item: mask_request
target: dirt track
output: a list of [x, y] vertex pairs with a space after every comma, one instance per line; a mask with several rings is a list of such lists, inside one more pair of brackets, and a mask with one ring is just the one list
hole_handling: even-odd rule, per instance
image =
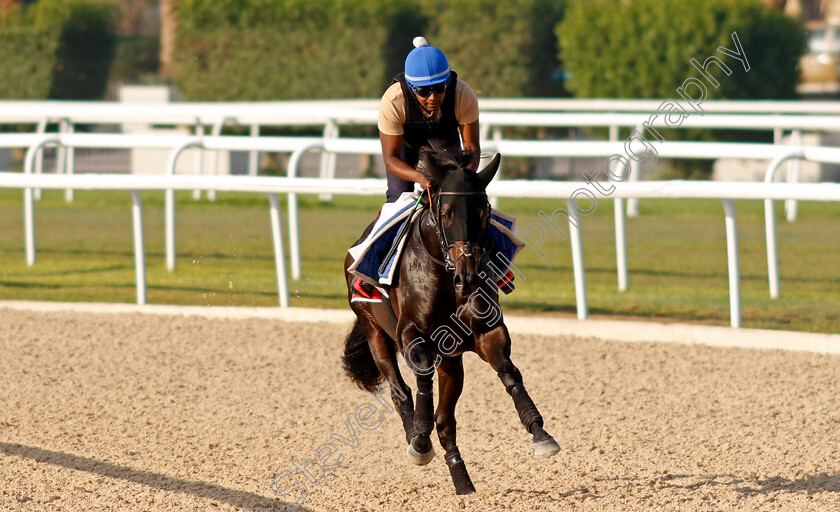
[[[383, 424], [371, 431], [360, 428], [353, 414], [365, 402], [378, 403], [343, 377], [337, 359], [348, 325], [283, 324], [266, 320], [209, 320], [198, 318], [13, 312], [0, 312], [0, 376], [0, 510], [148, 510], [285, 510], [270, 488], [275, 476], [294, 469], [293, 462], [314, 458], [317, 447], [331, 441], [339, 450], [325, 461], [342, 464], [328, 474], [309, 465], [317, 486], [292, 473], [279, 482], [278, 489], [305, 482], [309, 493], [300, 510], [323, 511], [579, 511], [687, 511], [840, 510], [840, 357], [775, 351], [758, 351], [661, 344], [624, 344], [572, 338], [515, 337], [512, 356], [563, 451], [551, 460], [532, 460], [529, 439], [519, 424], [512, 403], [491, 369], [472, 354], [465, 358], [467, 381], [458, 410], [459, 444], [478, 492], [468, 497], [455, 496], [442, 456], [421, 469], [408, 463], [397, 415], [385, 411]], [[356, 449], [339, 443], [330, 434], [354, 439]], [[285, 499], [292, 502], [301, 495], [292, 488]]]

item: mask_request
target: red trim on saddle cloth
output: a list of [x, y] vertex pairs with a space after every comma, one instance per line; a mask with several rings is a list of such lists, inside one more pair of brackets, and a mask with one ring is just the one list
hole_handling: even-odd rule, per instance
[[508, 270], [506, 276], [497, 282], [499, 289], [507, 295], [511, 293], [515, 290], [515, 286], [513, 284], [514, 279], [514, 275], [511, 270]]
[[366, 302], [377, 303], [382, 302], [382, 296], [379, 290], [374, 287], [371, 292], [367, 292], [362, 286], [362, 280], [357, 278], [352, 285], [353, 293], [351, 298], [351, 302]]
[[514, 276], [511, 270], [508, 270], [506, 275], [503, 279], [498, 282], [498, 286], [501, 288], [513, 282], [514, 278]]

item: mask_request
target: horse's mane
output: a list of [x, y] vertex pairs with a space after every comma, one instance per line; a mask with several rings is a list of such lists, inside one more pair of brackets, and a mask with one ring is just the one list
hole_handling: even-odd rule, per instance
[[436, 181], [434, 175], [428, 168], [430, 163], [438, 167], [447, 171], [451, 171], [459, 168], [463, 168], [473, 160], [474, 156], [473, 152], [469, 150], [463, 150], [459, 147], [447, 147], [442, 140], [435, 139], [430, 141], [428, 145], [421, 148], [419, 152], [419, 161], [417, 170], [433, 183]]

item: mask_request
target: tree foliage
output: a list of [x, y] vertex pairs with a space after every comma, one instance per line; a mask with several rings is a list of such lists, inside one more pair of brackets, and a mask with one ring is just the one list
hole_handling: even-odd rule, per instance
[[264, 0], [238, 0], [223, 3], [210, 0], [183, 0], [179, 7], [180, 23], [177, 36], [173, 77], [183, 98], [193, 100], [258, 100], [314, 98], [376, 97], [381, 94], [391, 77], [395, 59], [405, 57], [396, 55], [392, 49], [397, 40], [410, 41], [423, 23], [422, 17], [408, 0], [373, 0], [362, 2], [343, 0], [286, 0], [275, 2]]
[[555, 0], [467, 0], [463, 2], [390, 0], [234, 0], [226, 3], [209, 0], [182, 0], [179, 8], [180, 22], [177, 38], [174, 77], [182, 97], [193, 99], [255, 100], [309, 98], [379, 97], [395, 74], [401, 71], [414, 37], [421, 34], [446, 53], [452, 67], [484, 96], [550, 96], [562, 94], [554, 26], [562, 17], [562, 3]]
[[457, 2], [438, 0], [427, 5], [432, 22], [429, 31], [429, 41], [444, 50], [452, 68], [457, 70], [481, 96], [504, 97], [546, 97], [566, 95], [560, 75], [560, 63], [557, 53], [558, 43], [554, 31], [557, 24], [562, 20], [565, 2], [554, 0], [464, 0]]
[[[685, 79], [700, 74], [689, 64], [692, 57], [702, 63], [708, 56], [718, 55], [734, 73], [727, 77], [713, 67], [721, 86], [709, 89], [709, 98], [748, 99], [780, 99], [796, 97], [797, 65], [804, 43], [804, 31], [800, 22], [755, 0], [574, 0], [569, 7], [564, 20], [557, 28], [563, 59], [570, 76], [567, 85], [577, 97], [672, 98]], [[751, 65], [748, 72], [736, 61], [716, 51], [721, 46], [734, 50], [732, 32], [736, 32]]]
[[6, 13], [3, 20], [5, 25], [0, 30], [0, 56], [0, 75], [13, 78], [0, 89], [0, 96], [8, 98], [33, 99], [100, 99], [106, 90], [115, 44], [115, 28], [118, 12], [116, 4], [93, 2], [82, 0], [41, 0], [22, 11], [15, 11], [13, 16]]

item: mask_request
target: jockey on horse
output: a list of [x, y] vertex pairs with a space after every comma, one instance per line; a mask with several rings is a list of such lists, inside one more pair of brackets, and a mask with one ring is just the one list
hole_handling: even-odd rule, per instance
[[[430, 181], [417, 169], [420, 150], [434, 140], [440, 141], [449, 148], [460, 149], [475, 156], [466, 168], [476, 170], [480, 157], [478, 99], [470, 85], [459, 79], [456, 73], [450, 70], [447, 59], [441, 50], [428, 44], [424, 37], [416, 37], [413, 42], [415, 47], [406, 58], [404, 72], [396, 75], [381, 99], [378, 124], [384, 162], [387, 173], [387, 203], [393, 203], [401, 199], [410, 203], [421, 199], [416, 196], [408, 197], [418, 183], [425, 194], [428, 202]], [[377, 286], [391, 283], [354, 267], [354, 275], [360, 276], [354, 281], [352, 301], [382, 302], [382, 294]], [[507, 294], [513, 291], [513, 273], [508, 268], [517, 251], [509, 251], [497, 266], [502, 268], [501, 275], [497, 276], [499, 288]], [[388, 256], [393, 255], [406, 229], [402, 228], [396, 236]], [[513, 218], [500, 219], [508, 228], [513, 229]], [[380, 275], [387, 262], [381, 262]], [[498, 217], [505, 217], [497, 212]]]

